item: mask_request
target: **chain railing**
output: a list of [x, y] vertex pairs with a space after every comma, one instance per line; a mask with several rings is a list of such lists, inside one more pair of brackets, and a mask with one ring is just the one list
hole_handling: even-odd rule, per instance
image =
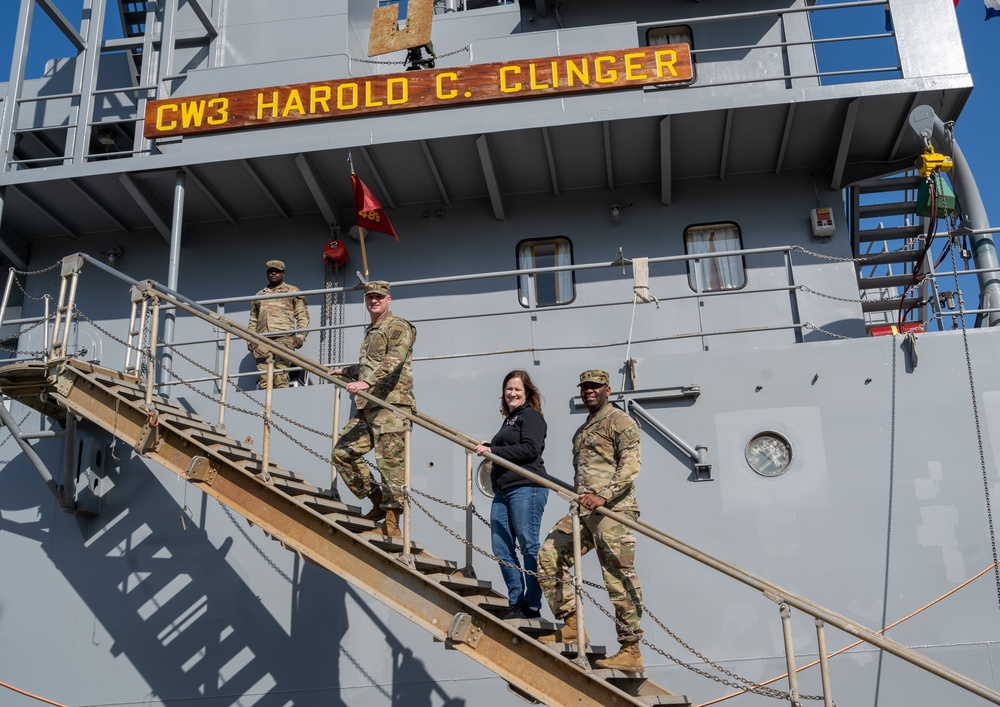
[[[62, 260], [61, 282], [52, 323], [52, 334], [45, 358], [52, 363], [66, 357], [72, 324], [79, 316], [126, 348], [126, 360], [139, 375], [144, 373], [145, 403], [152, 420], [158, 414], [155, 408], [156, 370], [165, 369], [160, 349], [178, 352], [177, 347], [159, 337], [160, 316], [164, 306], [185, 312], [223, 331], [226, 350], [234, 336], [255, 345], [268, 359], [263, 411], [240, 410], [263, 419], [262, 466], [264, 482], [269, 483], [270, 437], [277, 416], [334, 442], [339, 421], [339, 397], [347, 381], [329, 373], [326, 367], [295, 350], [286, 348], [184, 296], [151, 280], [133, 283], [127, 340], [116, 337], [78, 310], [76, 303], [80, 270], [85, 262], [97, 262], [78, 254]], [[804, 699], [822, 700], [831, 705], [824, 628], [828, 624], [999, 705], [1000, 694], [878, 633], [790, 591], [761, 578], [732, 563], [709, 554], [642, 521], [632, 519], [601, 507], [593, 511], [616, 521], [648, 539], [695, 560], [759, 592], [778, 606], [785, 646], [789, 684], [787, 692], [778, 691], [737, 676], [709, 660], [674, 635], [658, 618], [653, 620], [700, 659], [734, 679], [718, 678], [668, 654], [644, 637], [641, 642], [677, 664], [728, 685], [795, 704]], [[400, 490], [403, 506], [403, 548], [411, 548], [410, 508], [416, 506], [466, 546], [465, 570], [474, 576], [473, 551], [498, 560], [473, 542], [474, 517], [486, 522], [472, 504], [473, 454], [479, 440], [421, 413], [410, 413], [361, 391], [354, 394], [374, 405], [385, 408], [407, 423], [403, 486]], [[333, 434], [302, 426], [274, 410], [272, 394], [275, 356], [337, 387]], [[410, 472], [413, 425], [465, 450], [465, 505], [435, 499], [412, 488]], [[817, 642], [823, 654], [819, 662], [824, 695], [804, 696], [797, 691], [795, 655], [790, 626], [792, 608], [813, 617], [817, 630]], [[577, 602], [579, 634], [582, 638], [584, 597], [614, 622], [618, 621], [584, 588], [600, 586], [583, 580], [580, 559], [578, 496], [569, 486], [535, 474], [486, 451], [481, 456], [549, 490], [570, 505], [575, 527], [574, 593], [582, 600]], [[464, 510], [466, 517], [464, 536], [430, 514], [416, 497], [420, 495]], [[221, 395], [217, 399], [182, 378], [172, 366], [168, 373], [177, 381], [220, 405], [220, 421], [223, 409], [237, 409]], [[231, 380], [227, 369], [221, 376], [223, 392], [232, 384], [239, 392], [251, 397]], [[299, 444], [310, 453], [332, 465], [332, 456]], [[184, 354], [180, 357], [206, 372], [212, 371]], [[402, 560], [413, 564], [407, 549]], [[578, 655], [584, 655], [584, 645], [578, 645]], [[643, 611], [654, 616], [645, 605]]]

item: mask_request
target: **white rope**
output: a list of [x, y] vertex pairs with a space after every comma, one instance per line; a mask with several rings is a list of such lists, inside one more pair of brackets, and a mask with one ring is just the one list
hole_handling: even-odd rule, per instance
[[633, 333], [636, 305], [641, 302], [645, 303], [654, 302], [659, 310], [659, 301], [649, 292], [649, 268], [648, 257], [632, 258], [633, 276], [633, 305], [627, 342], [627, 346], [624, 369], [623, 367], [621, 390], [625, 389], [625, 384], [631, 364], [630, 351]]

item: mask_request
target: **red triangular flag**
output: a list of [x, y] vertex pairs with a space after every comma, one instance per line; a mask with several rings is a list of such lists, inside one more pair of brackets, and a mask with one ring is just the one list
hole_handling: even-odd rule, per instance
[[378, 200], [353, 171], [351, 175], [355, 208], [358, 227], [391, 235], [399, 240], [388, 218]]

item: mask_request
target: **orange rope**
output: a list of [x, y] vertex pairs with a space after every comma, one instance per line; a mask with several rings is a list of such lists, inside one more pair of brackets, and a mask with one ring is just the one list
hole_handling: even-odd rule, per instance
[[31, 693], [11, 685], [0, 680], [0, 686], [28, 697], [39, 701], [54, 707], [66, 707], [66, 706]]
[[[994, 569], [1000, 562], [992, 564], [980, 572], [929, 603], [875, 633], [882, 634], [915, 616], [955, 593], [980, 577]], [[706, 707], [749, 692], [749, 690], [744, 689], [716, 699], [698, 705], [695, 707]], [[861, 639], [851, 644], [831, 653], [827, 657], [832, 658], [865, 642]], [[788, 677], [787, 672], [756, 685], [765, 686]], [[796, 673], [818, 665], [821, 661], [817, 660], [796, 669]]]

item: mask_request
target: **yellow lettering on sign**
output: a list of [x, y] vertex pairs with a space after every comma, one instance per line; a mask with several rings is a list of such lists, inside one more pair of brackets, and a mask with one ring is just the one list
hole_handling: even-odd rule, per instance
[[536, 65], [533, 63], [529, 63], [529, 74], [530, 80], [529, 82], [531, 90], [537, 90], [550, 88], [550, 85], [546, 83], [539, 83], [536, 76]]
[[657, 76], [662, 78], [664, 75], [664, 67], [668, 70], [670, 75], [675, 77], [679, 75], [674, 65], [678, 59], [676, 51], [669, 49], [656, 51], [655, 55], [657, 71]]
[[553, 88], [557, 88], [559, 85], [558, 61], [551, 61], [551, 72], [553, 84]]
[[229, 101], [228, 97], [223, 96], [212, 99], [208, 101], [208, 108], [216, 108], [215, 115], [207, 118], [207, 123], [214, 125], [220, 125], [226, 123], [229, 117], [228, 111]]
[[594, 62], [595, 66], [595, 78], [598, 83], [610, 83], [615, 81], [618, 76], [618, 72], [612, 68], [607, 69], [606, 72], [602, 73], [602, 64], [614, 64], [617, 59], [613, 56], [601, 56], [596, 58]]
[[166, 131], [175, 129], [177, 126], [177, 122], [174, 118], [168, 122], [164, 120], [164, 114], [168, 111], [175, 115], [178, 109], [177, 104], [162, 104], [157, 108], [156, 129], [160, 131]]
[[278, 103], [279, 99], [277, 90], [272, 93], [272, 98], [271, 102], [265, 102], [264, 93], [258, 93], [257, 119], [259, 120], [264, 118], [264, 108], [271, 108], [271, 118], [277, 118]]
[[445, 100], [454, 98], [458, 96], [458, 92], [454, 89], [444, 90], [444, 80], [446, 79], [450, 82], [458, 81], [458, 75], [453, 72], [443, 72], [436, 77], [436, 96], [440, 99]]
[[385, 105], [380, 101], [375, 101], [372, 97], [372, 87], [371, 89], [372, 81], [365, 81], [365, 107], [375, 107]]
[[181, 103], [181, 117], [182, 127], [187, 128], [192, 126], [200, 127], [203, 121], [206, 102], [202, 100], [197, 101], [192, 101]]
[[[357, 84], [351, 83], [345, 83], [338, 86], [337, 93], [337, 106], [339, 110], [350, 110], [358, 107], [358, 88]], [[348, 92], [351, 94], [349, 100], [345, 100], [345, 97]]]
[[647, 74], [643, 73], [636, 73], [640, 69], [642, 65], [633, 60], [639, 59], [643, 59], [646, 55], [644, 51], [639, 53], [629, 53], [624, 55], [625, 65], [625, 74], [627, 80], [635, 80], [648, 78]]
[[305, 108], [298, 90], [296, 89], [292, 89], [287, 98], [282, 113], [282, 117], [286, 117], [293, 111], [294, 111], [301, 115], [305, 115]]
[[519, 82], [508, 83], [507, 74], [521, 74], [521, 69], [517, 66], [505, 66], [500, 69], [500, 90], [505, 93], [514, 93], [522, 90], [523, 85]]
[[328, 103], [331, 97], [332, 93], [329, 86], [312, 86], [310, 90], [310, 102], [309, 113], [313, 114], [317, 112], [317, 107], [321, 106], [323, 111], [328, 113], [330, 110]]
[[[388, 105], [397, 105], [406, 103], [408, 100], [408, 80], [404, 77], [398, 78], [391, 78], [387, 81], [386, 94], [387, 92], [386, 101]], [[397, 88], [399, 92], [398, 97], [394, 95]]]
[[589, 64], [583, 59], [579, 66], [572, 60], [567, 60], [566, 64], [568, 85], [571, 86], [575, 85], [574, 80], [574, 76], [579, 79], [582, 84], [586, 85], [590, 83]]

